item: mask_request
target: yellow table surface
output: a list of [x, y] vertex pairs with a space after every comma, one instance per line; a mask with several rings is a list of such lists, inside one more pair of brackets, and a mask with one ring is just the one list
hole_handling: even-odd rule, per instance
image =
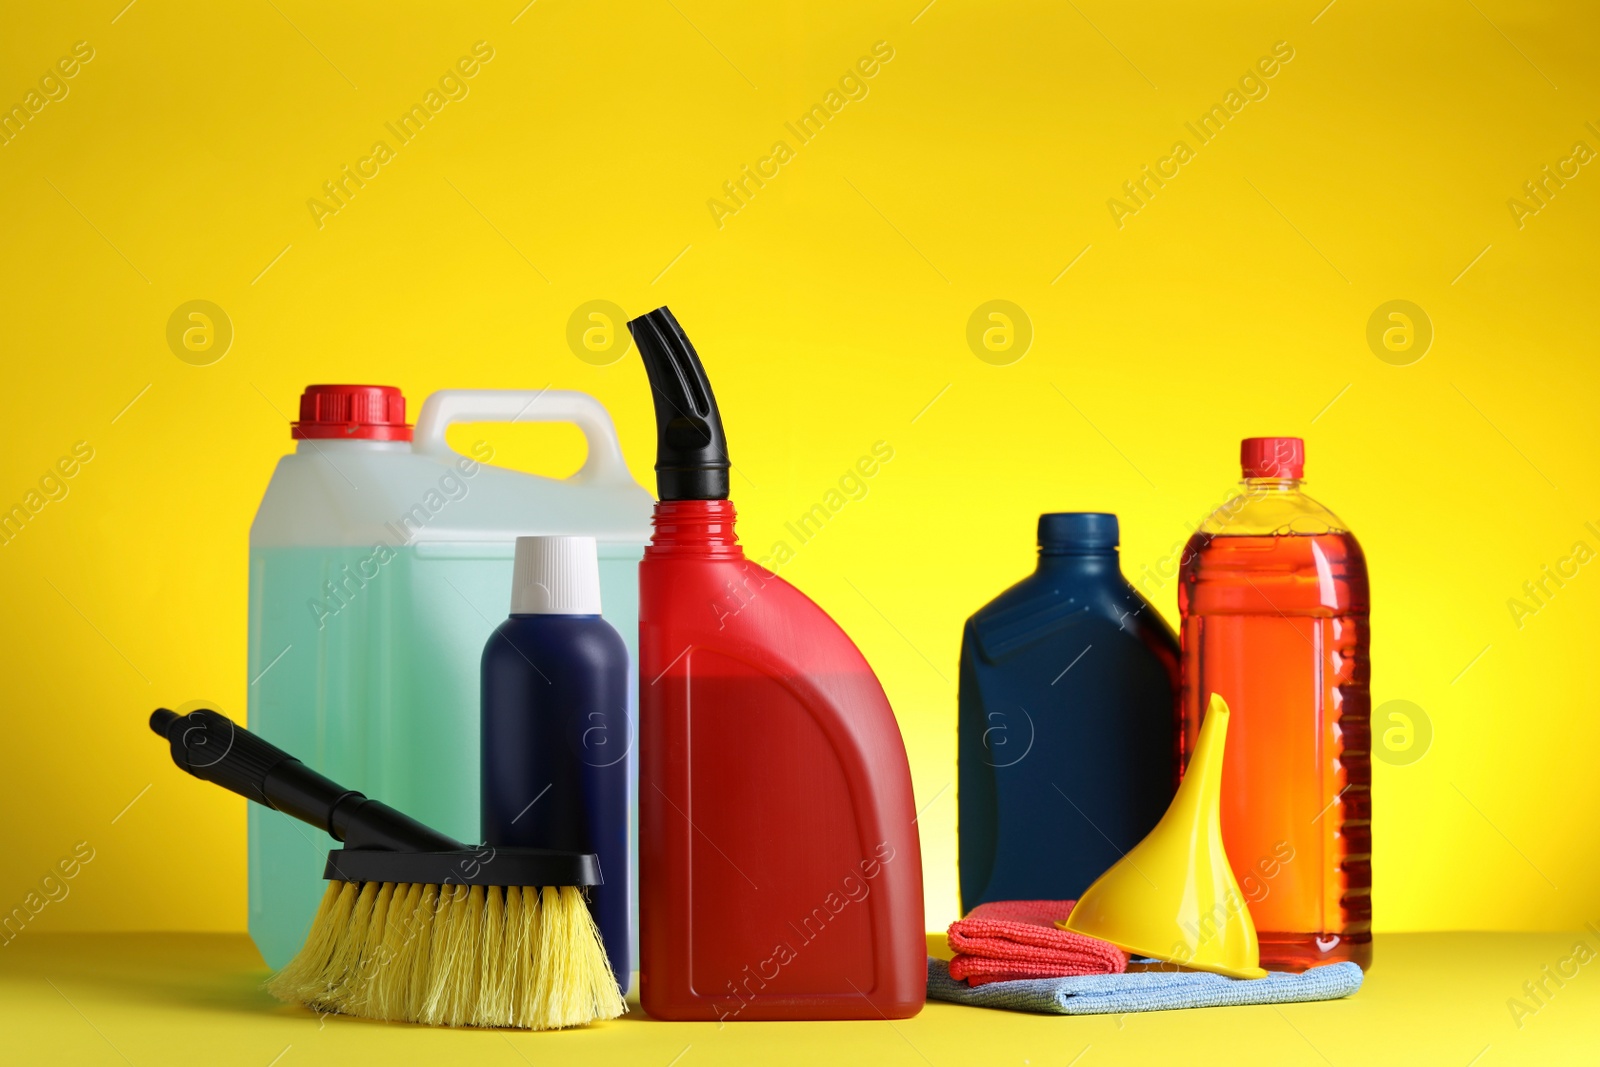
[[[650, 1020], [632, 1003], [630, 1016], [583, 1030], [540, 1034], [438, 1029], [326, 1017], [277, 1003], [260, 988], [267, 970], [244, 935], [26, 933], [0, 950], [0, 1063], [202, 1064], [295, 1067], [307, 1064], [618, 1064], [676, 1067], [728, 1064], [984, 1065], [1001, 1064], [1088, 1067], [1113, 1063], [1328, 1065], [1600, 1064], [1600, 960], [1593, 958], [1538, 1006], [1522, 987], [1570, 956], [1579, 939], [1600, 948], [1593, 934], [1453, 933], [1384, 935], [1376, 943], [1376, 964], [1360, 992], [1345, 1001], [1085, 1017], [1040, 1016], [932, 1003], [916, 1018], [899, 1022], [665, 1023]], [[1506, 1002], [1515, 996], [1538, 1010], [1516, 1024]]]

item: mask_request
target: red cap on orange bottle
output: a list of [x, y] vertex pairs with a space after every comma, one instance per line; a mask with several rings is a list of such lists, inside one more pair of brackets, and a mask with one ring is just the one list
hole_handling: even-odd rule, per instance
[[1296, 437], [1259, 437], [1243, 439], [1240, 452], [1243, 477], [1250, 478], [1299, 479], [1303, 477], [1305, 457], [1303, 440]]

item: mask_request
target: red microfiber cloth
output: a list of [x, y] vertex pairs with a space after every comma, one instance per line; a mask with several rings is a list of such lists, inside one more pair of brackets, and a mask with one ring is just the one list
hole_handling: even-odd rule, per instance
[[1108, 942], [1057, 928], [1054, 923], [1067, 917], [1076, 901], [1000, 901], [981, 904], [948, 928], [948, 945], [956, 954], [949, 964], [949, 976], [973, 986], [1008, 980], [1123, 973], [1128, 965], [1128, 955]]

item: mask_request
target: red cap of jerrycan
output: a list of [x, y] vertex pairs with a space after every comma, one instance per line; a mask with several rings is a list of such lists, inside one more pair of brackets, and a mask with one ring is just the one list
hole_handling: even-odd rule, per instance
[[1295, 437], [1260, 437], [1243, 439], [1240, 450], [1242, 471], [1244, 478], [1299, 479], [1303, 477], [1305, 457], [1303, 440]]
[[300, 397], [300, 420], [292, 424], [292, 437], [297, 440], [310, 439], [359, 439], [383, 441], [412, 441], [412, 426], [405, 421], [405, 400], [399, 388], [388, 386], [357, 385], [310, 385]]

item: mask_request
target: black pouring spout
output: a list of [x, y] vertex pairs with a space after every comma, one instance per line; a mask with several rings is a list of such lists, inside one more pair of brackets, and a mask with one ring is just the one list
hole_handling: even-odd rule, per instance
[[720, 500], [729, 497], [729, 459], [719, 410], [697, 353], [671, 311], [664, 306], [628, 322], [628, 327], [641, 355], [651, 384], [658, 431], [657, 479], [659, 500]]

